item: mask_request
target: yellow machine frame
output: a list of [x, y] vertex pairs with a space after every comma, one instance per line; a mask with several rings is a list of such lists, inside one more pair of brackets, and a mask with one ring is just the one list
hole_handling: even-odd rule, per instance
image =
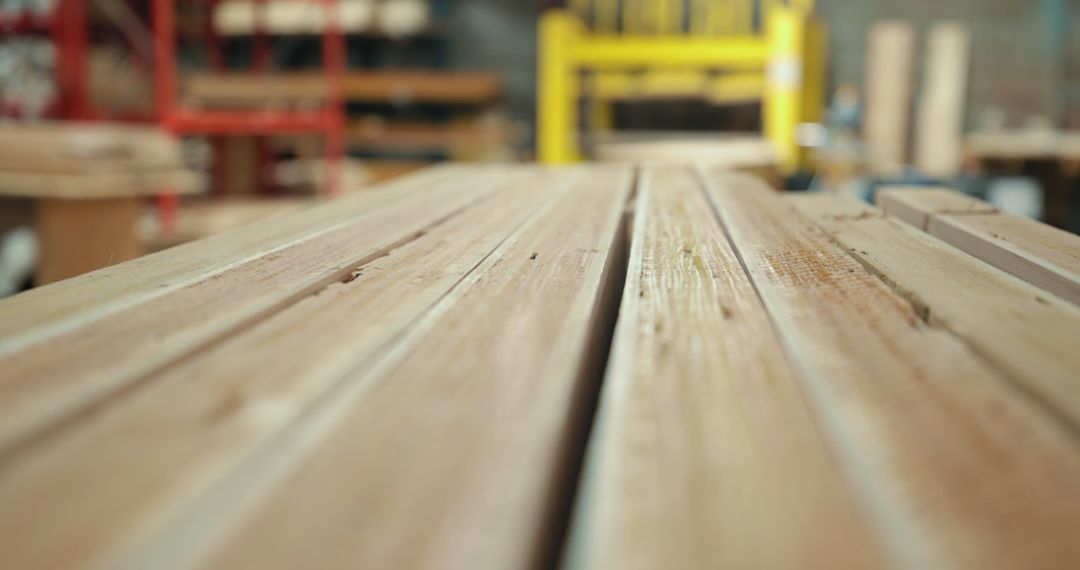
[[[824, 26], [813, 15], [813, 0], [691, 0], [689, 14], [685, 14], [683, 0], [571, 0], [570, 7], [549, 9], [541, 16], [538, 109], [539, 118], [538, 149], [540, 162], [551, 164], [571, 163], [582, 159], [578, 141], [579, 103], [585, 99], [593, 105], [593, 128], [610, 128], [610, 101], [643, 96], [697, 95], [718, 103], [761, 100], [764, 134], [775, 146], [782, 171], [790, 173], [805, 165], [805, 157], [795, 140], [799, 123], [819, 121], [824, 103]], [[763, 16], [764, 26], [754, 26], [755, 5]], [[590, 28], [586, 28], [586, 15], [592, 15]]]

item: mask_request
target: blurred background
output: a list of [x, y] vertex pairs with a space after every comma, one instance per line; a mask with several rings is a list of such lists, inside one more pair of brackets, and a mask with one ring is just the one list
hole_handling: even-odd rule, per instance
[[0, 296], [49, 283], [190, 241], [347, 195], [439, 162], [532, 161], [554, 164], [594, 161], [703, 162], [756, 170], [784, 189], [846, 193], [869, 199], [882, 185], [951, 186], [1008, 210], [1080, 232], [1080, 29], [1080, 2], [1069, 0], [578, 0], [531, 2], [519, 0], [0, 0]]

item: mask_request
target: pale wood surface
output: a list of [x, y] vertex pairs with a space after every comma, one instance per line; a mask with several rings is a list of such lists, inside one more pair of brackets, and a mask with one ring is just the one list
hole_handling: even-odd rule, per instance
[[178, 170], [182, 164], [181, 142], [159, 129], [110, 123], [46, 122], [6, 122], [0, 125], [0, 171], [63, 173], [107, 172], [141, 170]]
[[[499, 97], [503, 89], [502, 80], [498, 75], [484, 72], [432, 71], [354, 71], [346, 75], [344, 87], [346, 99], [353, 101], [376, 102], [388, 102], [403, 101], [417, 103], [474, 104], [490, 103]], [[183, 82], [183, 96], [192, 104], [202, 106], [272, 106], [296, 102], [309, 104], [325, 99], [327, 84], [324, 74], [305, 72], [274, 73], [263, 75], [236, 72], [232, 73], [193, 73], [185, 76]]]
[[1074, 384], [1077, 308], [859, 202], [799, 198], [795, 205], [753, 177], [714, 170], [607, 165], [552, 169], [528, 166], [437, 167], [377, 188], [0, 301], [0, 568], [479, 568], [926, 568], [1068, 568], [1080, 555], [1080, 454], [1075, 423], [1080, 397]]
[[[713, 203], [774, 322], [791, 360], [804, 380], [808, 398], [832, 440], [837, 453], [897, 568], [997, 568], [1052, 567], [1078, 555], [1080, 549], [1069, 528], [1080, 523], [1079, 503], [1063, 505], [1062, 493], [1080, 499], [1080, 461], [1071, 436], [949, 333], [919, 320], [915, 310], [778, 196], [750, 177], [712, 172], [706, 179]], [[1025, 525], [1017, 525], [1017, 513], [1024, 513]], [[852, 223], [872, 225], [873, 217]]]
[[166, 192], [177, 194], [197, 194], [205, 191], [206, 178], [195, 171], [177, 170], [173, 171], [130, 171], [75, 173], [52, 173], [0, 171], [0, 195], [23, 197], [79, 200], [154, 195]]
[[122, 197], [96, 200], [71, 200], [49, 199], [39, 200], [36, 206], [36, 229], [40, 246], [40, 260], [36, 280], [37, 285], [45, 285], [135, 258], [142, 254], [142, 248], [137, 233], [137, 221], [140, 205], [138, 199], [133, 197]]
[[[1080, 338], [1080, 308], [976, 259], [953, 247], [906, 224], [880, 217], [851, 218], [827, 214], [842, 198], [820, 195], [792, 197], [792, 203], [805, 212], [838, 243], [912, 302], [930, 323], [953, 332], [968, 342], [974, 350], [999, 367], [1048, 406], [1058, 411], [1074, 425], [1080, 426], [1080, 352], [1076, 351], [1076, 339]], [[842, 204], [834, 207], [840, 212], [851, 207]]]
[[0, 195], [74, 199], [111, 198], [159, 193], [165, 191], [182, 194], [197, 193], [205, 190], [203, 177], [185, 167], [179, 141], [156, 128], [72, 122], [45, 122], [37, 123], [0, 124]]
[[320, 199], [312, 197], [232, 198], [217, 198], [182, 203], [172, 228], [166, 229], [159, 222], [158, 212], [154, 209], [143, 210], [140, 220], [140, 238], [147, 250], [153, 252], [222, 233], [262, 220], [269, 219], [319, 205]]
[[877, 568], [883, 564], [805, 399], [765, 309], [723, 233], [693, 173], [685, 169], [645, 170], [640, 181], [628, 275], [612, 355], [591, 443], [570, 556], [569, 568], [795, 568], [813, 560], [827, 568]]
[[[492, 181], [481, 183], [463, 176], [455, 183], [425, 193], [411, 193], [370, 212], [354, 212], [353, 218], [331, 230], [282, 244], [251, 259], [218, 259], [219, 271], [205, 267], [189, 279], [161, 282], [139, 281], [139, 293], [97, 309], [107, 310], [107, 321], [96, 324], [93, 335], [78, 326], [45, 329], [36, 340], [30, 331], [22, 331], [16, 341], [37, 340], [23, 349], [0, 355], [0, 367], [6, 370], [0, 388], [0, 449], [95, 401], [199, 347], [211, 339], [254, 321], [347, 275], [355, 266], [378, 256], [495, 189]], [[245, 237], [256, 236], [270, 223], [251, 226]], [[102, 283], [90, 273], [86, 285]], [[486, 178], [498, 180], [497, 172], [487, 172]], [[62, 350], [67, 358], [55, 358], [58, 350]], [[175, 260], [181, 256], [165, 255], [164, 260]], [[182, 268], [167, 264], [174, 271]], [[148, 271], [141, 276], [154, 277]]]
[[962, 136], [965, 118], [970, 62], [970, 33], [965, 25], [953, 22], [945, 22], [932, 25], [928, 35], [923, 68], [923, 82], [918, 110], [914, 158], [914, 165], [925, 175], [941, 178], [956, 176], [961, 171], [963, 160], [963, 147]]
[[120, 266], [20, 294], [17, 302], [0, 302], [0, 355], [6, 355], [39, 339], [82, 326], [101, 316], [158, 296], [189, 281], [221, 271], [231, 266], [268, 255], [298, 240], [332, 231], [358, 213], [400, 200], [417, 191], [455, 174], [461, 174], [470, 167], [450, 165], [430, 169], [414, 177], [393, 182], [367, 192], [351, 194], [341, 199], [271, 223], [257, 223], [243, 229], [172, 249], [166, 254], [145, 256]]
[[875, 197], [876, 204], [887, 216], [894, 217], [920, 229], [927, 230], [932, 217], [939, 214], [978, 215], [998, 213], [998, 209], [978, 199], [942, 187], [926, 188], [904, 187], [889, 187], [878, 192]]
[[964, 216], [948, 215], [934, 216], [928, 227], [929, 233], [981, 260], [997, 267], [1065, 300], [1080, 305], [1080, 236], [1025, 218], [1004, 213], [984, 216]]
[[976, 133], [968, 136], [965, 141], [965, 152], [972, 158], [981, 160], [994, 159], [1014, 159], [1018, 160], [1041, 159], [1080, 160], [1080, 131], [1009, 130]]
[[1065, 300], [1080, 305], [1080, 237], [1070, 233], [1036, 221], [999, 211], [990, 205], [956, 192], [945, 190], [905, 190], [880, 191], [877, 200], [887, 216], [894, 216], [915, 226], [981, 260], [1020, 278]]
[[[273, 316], [149, 379], [149, 386], [112, 406], [68, 436], [39, 446], [0, 476], [0, 526], [7, 535], [2, 541], [6, 561], [22, 567], [71, 567], [81, 562], [113, 564], [170, 548], [170, 537], [219, 528], [192, 517], [193, 500], [229, 483], [225, 474], [259, 453], [330, 394], [341, 394], [344, 379], [378, 361], [380, 350], [449, 292], [554, 190], [551, 178], [540, 177], [430, 229], [426, 234], [387, 255], [353, 267], [349, 283], [334, 282]], [[57, 548], [41, 550], [28, 538], [47, 534]], [[139, 457], [139, 468], [123, 478], [108, 475], [123, 471], [132, 457]], [[17, 514], [32, 509], [43, 514], [28, 525]], [[78, 481], [99, 481], [95, 493], [85, 494]], [[164, 561], [156, 560], [149, 567], [161, 568]]]
[[897, 174], [908, 162], [909, 130], [914, 73], [915, 35], [913, 27], [906, 22], [889, 20], [875, 23], [868, 33], [864, 91], [864, 98], [866, 110], [863, 135], [867, 148], [869, 166], [874, 173], [885, 175]]
[[[632, 177], [626, 169], [599, 169], [575, 181], [550, 207], [514, 234], [446, 299], [379, 365], [355, 375], [358, 393], [340, 401], [340, 416], [296, 471], [291, 472], [244, 525], [212, 556], [209, 568], [255, 568], [336, 567], [347, 562], [358, 567], [510, 568], [531, 566], [547, 554], [541, 549], [563, 489], [555, 483], [580, 425], [579, 409], [594, 362], [587, 348], [602, 331], [594, 330], [595, 318], [611, 308], [604, 292], [614, 291], [623, 236], [618, 232]], [[324, 532], [343, 517], [356, 517], [356, 504], [365, 512], [350, 533]], [[414, 533], [417, 514], [426, 519], [426, 532]], [[362, 473], [366, 484], [357, 487], [355, 476]]]
[[750, 136], [696, 137], [686, 133], [661, 133], [649, 138], [628, 139], [613, 136], [601, 139], [596, 147], [597, 159], [606, 162], [666, 164], [687, 166], [700, 163], [731, 169], [765, 167], [775, 167], [777, 163], [777, 153], [770, 143], [763, 138]]

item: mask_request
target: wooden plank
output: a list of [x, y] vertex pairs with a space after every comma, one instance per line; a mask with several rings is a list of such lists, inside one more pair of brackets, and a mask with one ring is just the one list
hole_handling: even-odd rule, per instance
[[866, 108], [864, 127], [864, 138], [867, 148], [869, 166], [875, 173], [883, 175], [896, 175], [908, 162], [909, 126], [911, 107], [915, 44], [915, 34], [911, 25], [902, 21], [881, 21], [874, 24], [869, 32], [864, 85]]
[[950, 178], [960, 173], [963, 161], [963, 129], [965, 118], [970, 62], [970, 33], [965, 25], [953, 22], [936, 23], [930, 30], [923, 68], [923, 86], [918, 109], [915, 154], [915, 165], [924, 175], [940, 178]]
[[374, 210], [401, 200], [452, 175], [460, 174], [471, 167], [450, 165], [433, 168], [412, 177], [354, 194], [294, 216], [276, 219], [273, 224], [257, 223], [238, 231], [172, 249], [166, 254], [145, 256], [118, 266], [42, 288], [33, 289], [10, 299], [0, 300], [0, 357], [34, 343], [141, 302], [157, 298], [190, 282], [226, 270], [232, 266], [263, 257], [295, 243], [339, 229], [360, 213]]
[[[199, 533], [214, 532], [219, 527], [196, 516], [202, 506], [220, 504], [213, 494], [246, 459], [279, 449], [279, 439], [290, 427], [350, 386], [341, 382], [351, 374], [371, 367], [388, 345], [450, 291], [542, 204], [558, 193], [565, 178], [548, 172], [506, 179], [500, 191], [430, 230], [424, 235], [356, 269], [346, 282], [335, 282], [269, 318], [147, 379], [143, 389], [112, 401], [90, 419], [27, 450], [0, 471], [0, 543], [4, 564], [22, 568], [121, 567], [162, 567], [162, 563], [129, 563], [142, 556], [154, 557]], [[190, 562], [190, 553], [184, 549], [171, 562]], [[20, 515], [29, 509], [36, 513], [31, 522]]]
[[[492, 102], [501, 95], [503, 87], [502, 79], [496, 74], [481, 72], [448, 71], [355, 71], [347, 74], [344, 83], [345, 96], [349, 101], [378, 103], [399, 102], [457, 104], [482, 104]], [[195, 73], [184, 77], [184, 96], [192, 105], [209, 106], [272, 106], [295, 102], [317, 102], [326, 98], [326, 77], [319, 73], [298, 72], [263, 75], [237, 73]]]
[[260, 168], [259, 141], [255, 136], [230, 136], [219, 139], [215, 144], [219, 147], [215, 150], [220, 176], [215, 182], [215, 192], [231, 197], [254, 196], [259, 193], [263, 173]]
[[[1074, 530], [1080, 523], [1080, 461], [1072, 434], [1027, 398], [1018, 398], [1015, 387], [977, 358], [951, 334], [922, 324], [911, 307], [772, 191], [750, 177], [713, 172], [705, 179], [716, 210], [775, 324], [788, 353], [804, 381], [807, 397], [834, 444], [837, 455], [897, 568], [1015, 568], [1068, 566], [1080, 553]], [[869, 227], [873, 218], [851, 223]]]
[[838, 198], [820, 195], [795, 198], [793, 203], [869, 269], [880, 276], [913, 303], [930, 324], [953, 332], [1046, 405], [1055, 410], [1075, 426], [1080, 426], [1080, 383], [1076, 374], [1080, 367], [1080, 352], [1075, 351], [1076, 339], [1080, 337], [1080, 309], [1012, 276], [984, 263], [937, 239], [895, 220], [879, 218], [851, 219], [820, 214], [831, 210]]
[[887, 216], [897, 218], [924, 231], [928, 229], [931, 217], [940, 214], [979, 215], [998, 213], [998, 209], [991, 205], [976, 199], [943, 187], [927, 188], [903, 187], [890, 187], [878, 192], [875, 197], [876, 204]]
[[496, 124], [486, 124], [480, 121], [456, 121], [448, 123], [414, 122], [387, 123], [380, 121], [360, 120], [349, 125], [346, 134], [346, 140], [350, 147], [385, 151], [440, 152], [455, 154], [473, 153], [505, 147], [510, 137], [508, 131], [504, 126]]
[[899, 212], [898, 218], [913, 224], [945, 242], [977, 258], [1074, 304], [1080, 304], [1080, 237], [1037, 221], [999, 211], [990, 205], [958, 193], [945, 190], [891, 190], [878, 193], [878, 202], [889, 216]]
[[216, 197], [208, 200], [197, 200], [181, 204], [173, 227], [167, 229], [157, 222], [156, 216], [146, 215], [140, 228], [140, 238], [145, 248], [152, 253], [185, 243], [215, 235], [259, 221], [295, 212], [318, 205], [320, 200], [314, 197], [286, 197], [230, 198]]
[[1026, 129], [975, 133], [968, 136], [965, 142], [965, 150], [968, 155], [979, 160], [1036, 160], [1043, 159], [1076, 160], [1080, 159], [1080, 131], [1060, 131], [1040, 129]]
[[36, 229], [40, 245], [40, 261], [35, 285], [44, 285], [136, 258], [143, 252], [137, 233], [137, 224], [140, 204], [137, 198], [126, 197], [97, 200], [65, 200], [47, 199], [38, 201]]
[[983, 216], [966, 216], [948, 215], [934, 216], [928, 228], [929, 233], [967, 253], [1067, 301], [1080, 305], [1080, 239], [1076, 235], [1033, 220], [1004, 213]]
[[601, 161], [635, 163], [684, 165], [703, 164], [731, 169], [746, 168], [775, 167], [777, 163], [777, 154], [770, 142], [758, 137], [725, 136], [721, 137], [696, 137], [682, 133], [668, 133], [645, 138], [604, 137], [597, 146], [597, 159]]
[[885, 566], [826, 445], [762, 303], [726, 239], [692, 170], [668, 168], [644, 171], [640, 179], [629, 269], [614, 343], [587, 458], [585, 480], [577, 503], [568, 568], [795, 568], [809, 561], [826, 568], [868, 568]]
[[199, 173], [187, 170], [159, 171], [141, 171], [137, 170], [108, 172], [66, 173], [22, 172], [6, 170], [0, 172], [0, 195], [24, 197], [79, 200], [84, 199], [155, 195], [165, 191], [178, 194], [195, 194], [204, 192], [206, 188], [205, 177]]
[[591, 169], [531, 223], [519, 230], [441, 303], [378, 366], [355, 376], [352, 392], [336, 399], [335, 415], [306, 438], [278, 484], [269, 488], [249, 518], [211, 556], [204, 568], [276, 568], [353, 566], [367, 568], [521, 568], [548, 565], [559, 513], [567, 504], [572, 483], [565, 470], [584, 433], [585, 408], [600, 376], [599, 357], [621, 279], [622, 217], [632, 178], [628, 169]]
[[167, 171], [180, 169], [183, 165], [181, 145], [178, 139], [157, 128], [105, 123], [59, 122], [7, 122], [0, 126], [0, 171], [14, 170], [22, 172], [73, 173], [128, 171], [132, 170]]
[[[359, 213], [342, 226], [224, 268], [175, 285], [159, 295], [125, 300], [104, 318], [65, 329], [0, 357], [0, 450], [63, 419], [231, 331], [251, 324], [349, 275], [354, 268], [412, 239], [433, 225], [495, 190], [503, 177], [495, 168], [412, 194], [370, 213]], [[165, 263], [172, 257], [168, 251], [157, 254]]]
[[340, 0], [323, 7], [317, 2], [298, 2], [294, 0], [270, 0], [253, 2], [249, 0], [229, 0], [216, 3], [213, 9], [213, 23], [217, 33], [233, 36], [253, 35], [258, 29], [272, 35], [315, 35], [323, 33], [328, 20], [333, 21], [337, 29], [347, 34], [360, 34], [401, 38], [433, 31], [429, 7], [426, 2], [410, 0]]

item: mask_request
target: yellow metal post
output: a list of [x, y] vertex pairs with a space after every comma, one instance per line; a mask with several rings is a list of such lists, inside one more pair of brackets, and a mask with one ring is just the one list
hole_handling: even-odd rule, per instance
[[540, 45], [538, 115], [538, 152], [540, 161], [547, 164], [562, 164], [574, 162], [578, 159], [576, 132], [578, 123], [577, 110], [578, 78], [571, 56], [577, 38], [580, 33], [580, 25], [572, 13], [562, 10], [554, 9], [546, 11], [540, 18]]
[[799, 9], [776, 4], [768, 14], [767, 31], [769, 49], [768, 78], [766, 94], [763, 104], [765, 134], [773, 144], [778, 154], [779, 164], [783, 172], [791, 173], [798, 169], [799, 151], [796, 141], [796, 129], [801, 121], [805, 83], [805, 73], [802, 52], [805, 41], [806, 13]]

